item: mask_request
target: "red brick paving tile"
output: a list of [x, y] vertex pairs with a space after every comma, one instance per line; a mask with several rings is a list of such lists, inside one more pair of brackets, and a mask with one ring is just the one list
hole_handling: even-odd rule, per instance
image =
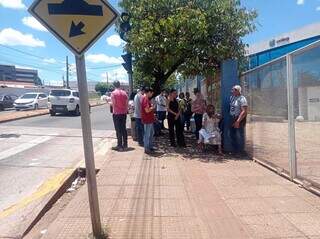
[[154, 202], [154, 216], [159, 217], [159, 216], [166, 217], [178, 217], [191, 216], [195, 216], [194, 212], [191, 205], [189, 201], [185, 199], [155, 199]]
[[320, 236], [320, 214], [318, 210], [317, 212], [305, 213], [291, 213], [283, 214], [287, 220], [288, 220], [300, 230], [308, 236]]
[[288, 213], [307, 212], [313, 212], [318, 211], [320, 214], [320, 210], [311, 204], [305, 201], [300, 198], [294, 197], [275, 197], [273, 198], [264, 198], [265, 201], [279, 212], [282, 213]]
[[159, 199], [165, 199], [163, 198], [170, 199], [187, 199], [188, 196], [187, 195], [185, 188], [182, 186], [155, 186], [155, 191], [154, 198]]
[[258, 193], [256, 194], [262, 197], [286, 197], [293, 196], [295, 195], [284, 187], [286, 186], [278, 185], [262, 185], [253, 187], [252, 188]]
[[228, 186], [224, 186], [226, 187], [218, 187], [218, 191], [222, 198], [225, 199], [246, 198], [256, 198], [258, 197], [257, 192], [252, 188], [246, 187]]
[[155, 190], [152, 185], [147, 185], [139, 186], [133, 185], [135, 186], [124, 186], [124, 188], [122, 188], [120, 195], [119, 193], [119, 198], [124, 199], [143, 198], [153, 198], [154, 196], [154, 192]]
[[115, 217], [123, 217], [142, 216], [153, 216], [153, 210], [154, 212], [153, 205], [153, 199], [143, 198], [136, 198], [132, 199], [117, 199], [110, 213], [110, 216]]
[[[82, 197], [84, 198], [77, 198], [69, 203], [65, 210], [59, 215], [63, 218], [70, 218], [81, 217], [85, 218], [86, 217], [90, 217], [90, 213], [89, 202], [87, 197]], [[101, 216], [108, 216], [110, 213], [115, 204], [116, 199], [105, 199], [99, 198], [99, 204], [100, 212]]]
[[91, 223], [90, 218], [83, 218], [79, 217], [81, 218], [60, 218], [56, 220], [54, 224], [51, 224], [47, 231], [48, 232], [44, 234], [42, 238], [45, 239], [84, 239], [88, 238], [88, 236], [92, 231]]
[[117, 217], [110, 218], [104, 218], [103, 220], [104, 224], [108, 225], [108, 235], [110, 239], [149, 239], [161, 239], [161, 226], [159, 223], [159, 221], [152, 217], [129, 217], [125, 218]]
[[273, 208], [266, 201], [261, 198], [240, 198], [238, 199], [230, 199], [226, 200], [226, 203], [229, 207], [235, 214], [239, 216], [248, 215], [252, 215], [273, 214], [278, 212]]
[[208, 219], [208, 223], [211, 230], [211, 238], [228, 239], [246, 239], [250, 238], [250, 236], [238, 219], [234, 218], [220, 218], [218, 219]]
[[254, 238], [277, 238], [300, 237], [305, 235], [299, 230], [292, 224], [283, 216], [279, 214], [269, 214], [268, 215], [264, 215], [242, 216], [241, 219], [243, 224], [247, 225], [250, 234], [252, 234]]
[[194, 218], [168, 217], [161, 217], [156, 219], [158, 220], [161, 227], [161, 238], [164, 239], [208, 239], [213, 237], [208, 237], [208, 232], [204, 230], [204, 227], [202, 222]]
[[[115, 186], [99, 186], [98, 189], [98, 195], [100, 199], [114, 199], [118, 198], [118, 196], [120, 192], [121, 186], [119, 185]], [[87, 187], [86, 185], [84, 189], [83, 187], [83, 190], [79, 191], [78, 194], [82, 194], [81, 197], [85, 197], [88, 198], [88, 194]]]

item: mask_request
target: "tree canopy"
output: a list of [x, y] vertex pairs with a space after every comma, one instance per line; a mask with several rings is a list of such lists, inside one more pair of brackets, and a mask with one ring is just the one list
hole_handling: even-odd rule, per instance
[[107, 92], [111, 90], [111, 89], [110, 85], [104, 82], [100, 82], [96, 84], [95, 87], [95, 91], [101, 93], [99, 94], [103, 95]]
[[129, 13], [132, 26], [131, 30], [127, 36], [128, 41], [127, 48], [134, 56], [134, 72], [135, 80], [142, 82], [150, 82], [157, 92], [161, 89], [172, 74], [177, 71], [185, 75], [194, 75], [198, 74], [207, 75], [217, 68], [223, 60], [233, 58], [243, 58], [245, 46], [241, 38], [255, 30], [255, 26], [254, 21], [256, 17], [256, 12], [249, 10], [242, 6], [240, 0], [126, 0], [122, 0], [120, 5], [125, 11]]

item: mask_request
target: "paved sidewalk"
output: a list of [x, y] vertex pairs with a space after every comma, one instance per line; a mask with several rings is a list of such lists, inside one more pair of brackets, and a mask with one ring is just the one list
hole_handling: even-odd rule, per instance
[[[212, 156], [210, 162], [202, 161], [205, 157], [195, 154], [193, 147], [177, 152], [170, 149], [164, 150], [156, 157], [144, 156], [141, 148], [135, 146], [134, 151], [120, 153], [112, 151], [108, 156], [109, 160], [102, 166], [97, 178], [100, 202], [100, 208], [103, 225], [108, 228], [109, 238], [116, 239], [180, 239], [265, 238], [299, 238], [320, 239], [320, 198], [314, 195], [259, 165], [248, 160], [237, 160]], [[90, 216], [87, 195], [87, 187], [82, 187], [73, 200], [51, 225], [43, 238], [57, 239], [62, 238], [86, 238], [91, 231]]]

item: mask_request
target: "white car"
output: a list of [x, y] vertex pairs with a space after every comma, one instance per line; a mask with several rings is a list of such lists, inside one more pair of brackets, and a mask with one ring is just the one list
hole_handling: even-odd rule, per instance
[[50, 115], [55, 117], [56, 113], [71, 113], [76, 116], [80, 115], [80, 105], [79, 92], [74, 90], [66, 89], [57, 89], [55, 90], [51, 90], [49, 95], [48, 106], [50, 111]]
[[15, 100], [13, 105], [16, 110], [18, 111], [22, 109], [32, 109], [36, 110], [40, 108], [47, 108], [48, 101], [48, 97], [47, 95], [43, 93], [39, 93], [35, 92], [36, 93], [27, 93], [21, 96], [17, 99]]

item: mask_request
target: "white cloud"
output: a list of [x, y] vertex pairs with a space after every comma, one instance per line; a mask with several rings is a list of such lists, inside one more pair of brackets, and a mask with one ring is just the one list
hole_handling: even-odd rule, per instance
[[26, 6], [24, 4], [22, 0], [0, 0], [0, 6], [2, 6], [6, 8], [17, 9], [26, 9]]
[[[114, 82], [112, 81], [118, 80], [118, 81], [127, 83], [128, 81], [128, 76], [126, 70], [122, 67], [120, 67], [108, 72], [108, 81], [110, 82]], [[103, 82], [106, 82], [107, 79], [106, 74], [107, 73], [102, 73], [101, 76]]]
[[320, 11], [320, 7], [319, 5], [316, 9], [316, 11]]
[[107, 38], [107, 40], [106, 40], [109, 45], [117, 47], [121, 46], [121, 45], [123, 42], [119, 36], [120, 35], [114, 34]]
[[45, 47], [45, 42], [33, 37], [33, 36], [34, 35], [21, 33], [21, 32], [11, 28], [6, 28], [1, 31], [0, 32], [0, 44], [11, 46], [17, 46], [17, 45], [33, 47]]
[[31, 16], [29, 17], [24, 17], [22, 20], [23, 24], [36, 30], [47, 32], [48, 31], [38, 20]]
[[27, 66], [19, 65], [15, 65], [16, 68], [26, 69], [31, 70], [36, 70], [38, 69]]
[[55, 64], [57, 61], [53, 58], [47, 58], [43, 60], [44, 63], [51, 64]]
[[297, 4], [299, 5], [303, 5], [304, 4], [304, 0], [297, 0]]
[[123, 63], [123, 61], [121, 57], [116, 57], [108, 56], [104, 54], [89, 54], [86, 58], [86, 60], [92, 63], [97, 63], [114, 64], [119, 64]]

